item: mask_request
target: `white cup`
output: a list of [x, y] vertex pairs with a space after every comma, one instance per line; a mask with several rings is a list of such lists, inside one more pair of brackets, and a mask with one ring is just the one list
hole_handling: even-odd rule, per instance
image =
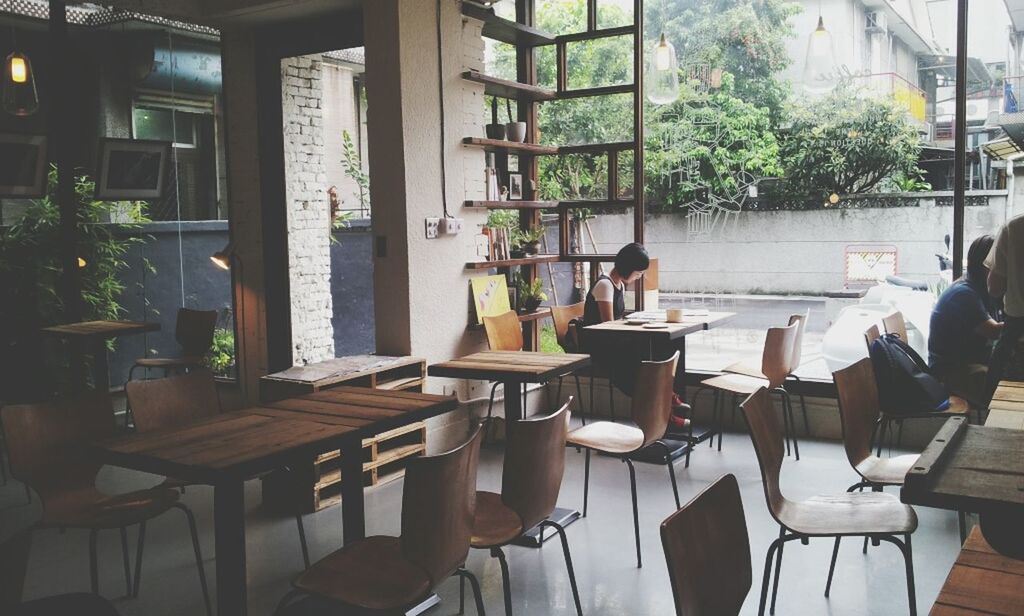
[[678, 323], [683, 321], [684, 313], [683, 308], [667, 308], [666, 311], [666, 318], [668, 322]]

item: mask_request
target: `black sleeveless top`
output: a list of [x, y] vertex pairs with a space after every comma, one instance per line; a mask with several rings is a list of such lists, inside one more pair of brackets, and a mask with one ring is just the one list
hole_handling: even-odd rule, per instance
[[[591, 325], [603, 322], [602, 321], [599, 308], [596, 300], [593, 294], [593, 287], [586, 297], [583, 320], [585, 325]], [[620, 319], [624, 317], [625, 313], [624, 288], [615, 287], [615, 285], [607, 275], [601, 275], [598, 280], [607, 279], [612, 285], [614, 290], [613, 301], [613, 315], [614, 319]]]

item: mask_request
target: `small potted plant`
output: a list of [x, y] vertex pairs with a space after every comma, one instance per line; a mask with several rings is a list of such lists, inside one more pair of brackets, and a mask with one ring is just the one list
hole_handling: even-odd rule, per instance
[[517, 232], [517, 243], [521, 248], [525, 255], [535, 255], [539, 254], [541, 245], [541, 240], [544, 236], [544, 229], [541, 225], [524, 231]]
[[506, 98], [506, 109], [508, 121], [505, 127], [506, 131], [506, 136], [509, 141], [518, 142], [524, 142], [526, 137], [526, 122], [514, 120], [512, 115], [511, 100]]
[[544, 294], [542, 281], [539, 277], [530, 282], [517, 273], [516, 278], [517, 283], [516, 286], [520, 311], [524, 313], [531, 313], [537, 310], [543, 301], [548, 299], [546, 292]]
[[492, 97], [491, 102], [491, 123], [485, 126], [485, 130], [487, 138], [497, 140], [504, 140], [506, 135], [506, 125], [499, 123], [498, 116], [498, 102], [497, 97]]

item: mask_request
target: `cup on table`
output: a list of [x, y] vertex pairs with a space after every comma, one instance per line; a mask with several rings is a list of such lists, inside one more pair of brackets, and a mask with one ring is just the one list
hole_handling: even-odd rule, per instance
[[684, 312], [682, 308], [667, 308], [666, 311], [666, 321], [674, 323], [678, 323], [683, 321]]

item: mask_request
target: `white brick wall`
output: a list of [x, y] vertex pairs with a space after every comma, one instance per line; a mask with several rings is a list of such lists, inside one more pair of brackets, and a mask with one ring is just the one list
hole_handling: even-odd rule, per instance
[[293, 362], [298, 366], [334, 357], [333, 329], [331, 322], [333, 311], [330, 283], [330, 224], [322, 129], [321, 95], [322, 91], [321, 61], [316, 55], [282, 59], [282, 91], [286, 193], [287, 197]]

